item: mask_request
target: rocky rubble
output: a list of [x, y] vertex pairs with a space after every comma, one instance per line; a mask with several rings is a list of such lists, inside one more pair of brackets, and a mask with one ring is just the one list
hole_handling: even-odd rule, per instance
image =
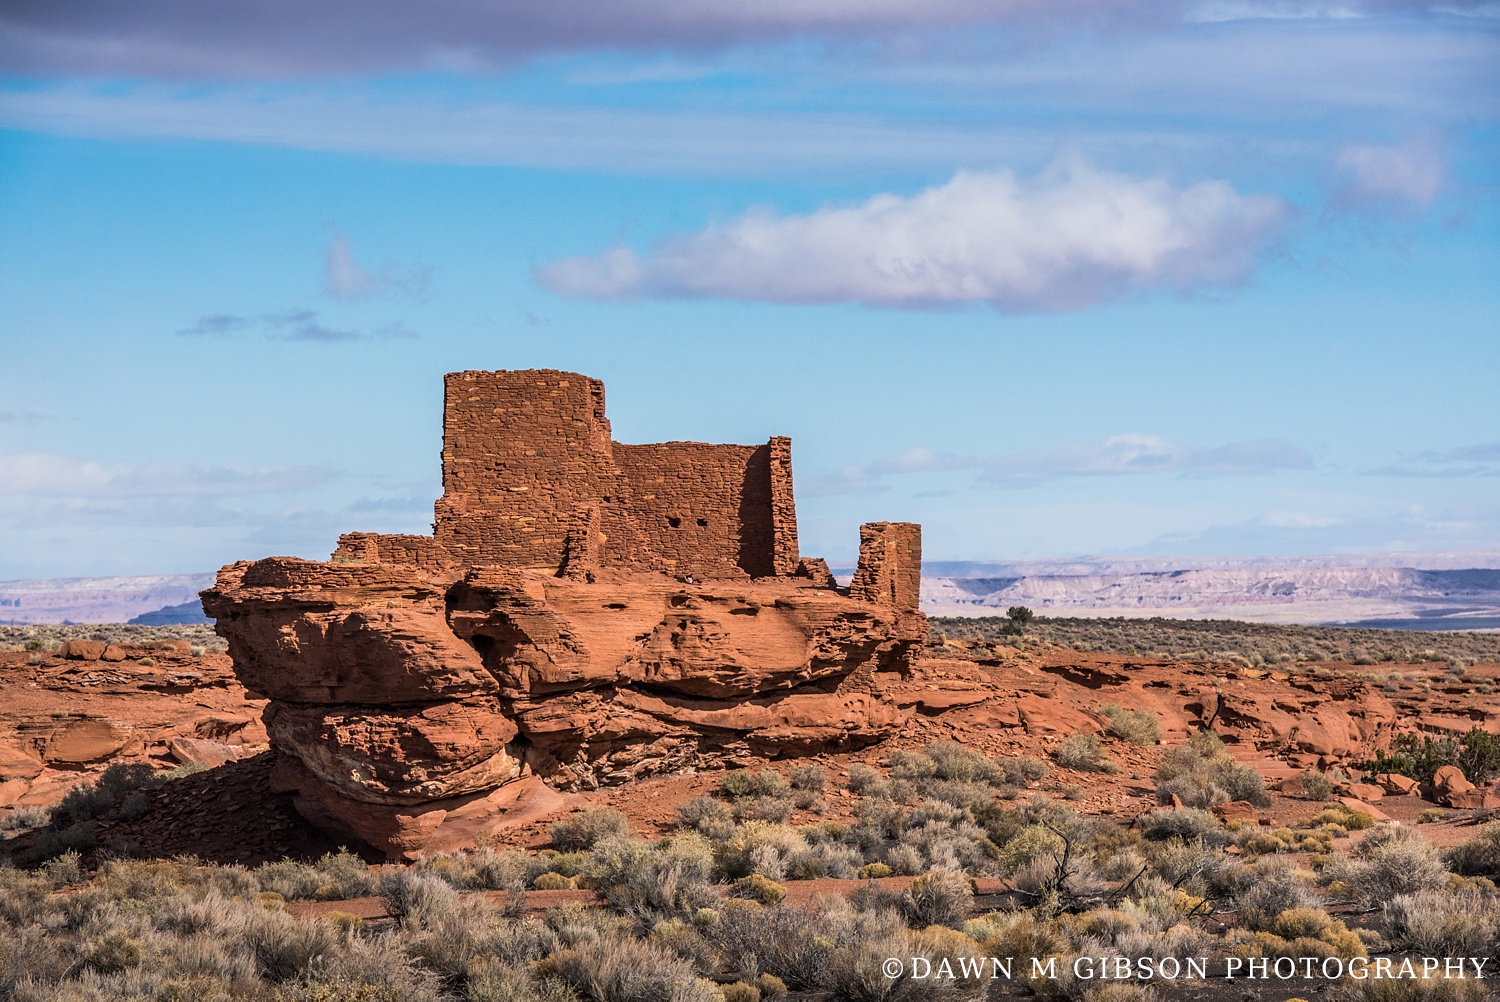
[[0, 653], [0, 807], [52, 804], [78, 782], [116, 762], [153, 764], [158, 767], [199, 763], [210, 767], [266, 751], [269, 741], [260, 716], [266, 701], [251, 697], [235, 677], [228, 658], [220, 654], [194, 654], [186, 643], [108, 644], [98, 641], [69, 641], [58, 653]]

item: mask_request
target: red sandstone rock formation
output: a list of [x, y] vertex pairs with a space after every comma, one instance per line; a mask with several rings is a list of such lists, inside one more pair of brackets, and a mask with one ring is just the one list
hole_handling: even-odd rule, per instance
[[203, 599], [246, 687], [271, 700], [264, 719], [278, 759], [273, 779], [310, 819], [397, 855], [413, 856], [478, 832], [501, 812], [526, 814], [549, 793], [534, 776], [560, 789], [587, 788], [749, 756], [795, 755], [867, 745], [892, 733], [908, 715], [872, 684], [875, 671], [904, 672], [928, 630], [917, 606], [921, 564], [920, 527], [904, 522], [862, 526], [859, 566], [849, 590], [838, 589], [824, 561], [799, 556], [788, 438], [753, 446], [686, 444], [623, 445], [611, 439], [602, 382], [573, 373], [536, 371], [451, 373], [446, 379], [443, 481], [432, 537], [346, 534], [329, 563], [279, 557], [227, 566]]

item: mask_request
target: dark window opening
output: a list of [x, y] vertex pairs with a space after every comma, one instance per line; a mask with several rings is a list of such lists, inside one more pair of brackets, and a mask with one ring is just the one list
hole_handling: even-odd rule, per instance
[[699, 527], [707, 527], [708, 523], [707, 519], [700, 518], [695, 521]]
[[681, 518], [673, 516], [668, 516], [667, 519], [669, 526], [675, 529], [681, 527]]

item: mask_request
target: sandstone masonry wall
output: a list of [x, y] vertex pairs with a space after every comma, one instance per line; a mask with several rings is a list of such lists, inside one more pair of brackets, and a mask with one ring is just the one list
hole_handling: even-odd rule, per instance
[[[551, 369], [513, 372], [465, 372], [448, 375], [445, 386], [444, 496], [436, 505], [436, 541], [462, 563], [560, 569], [573, 576], [589, 566], [663, 572], [679, 576], [714, 577], [791, 575], [798, 559], [789, 439], [782, 437], [760, 446], [712, 445], [690, 442], [632, 445], [613, 442], [604, 412], [604, 389], [600, 381]], [[381, 559], [399, 557], [394, 546], [382, 545]]]

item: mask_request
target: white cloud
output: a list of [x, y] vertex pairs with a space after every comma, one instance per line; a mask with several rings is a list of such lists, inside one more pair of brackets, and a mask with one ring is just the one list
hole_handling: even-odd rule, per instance
[[1191, 446], [1156, 435], [1132, 432], [1100, 440], [1065, 443], [1045, 449], [981, 457], [968, 457], [922, 448], [911, 449], [864, 464], [847, 466], [835, 472], [802, 481], [807, 493], [817, 495], [874, 493], [887, 489], [886, 478], [899, 475], [973, 470], [981, 482], [1002, 487], [1025, 487], [1065, 478], [1167, 474], [1194, 477], [1244, 476], [1313, 468], [1313, 460], [1307, 453], [1282, 440], [1249, 440], [1208, 448]]
[[341, 232], [335, 230], [325, 257], [324, 282], [325, 291], [334, 299], [344, 301], [367, 298], [392, 292], [403, 292], [419, 297], [425, 294], [430, 278], [430, 269], [423, 267], [406, 269], [394, 262], [387, 262], [378, 273], [373, 273], [360, 266], [355, 260], [352, 247], [347, 237]]
[[1430, 141], [1417, 141], [1397, 146], [1350, 146], [1338, 155], [1335, 167], [1341, 179], [1335, 193], [1335, 202], [1346, 207], [1402, 203], [1424, 209], [1434, 201], [1447, 178], [1447, 162], [1436, 144]]
[[1182, 292], [1243, 282], [1287, 218], [1287, 205], [1274, 197], [1241, 195], [1225, 182], [1208, 180], [1177, 189], [1160, 179], [1139, 180], [1074, 163], [1060, 165], [1029, 181], [1018, 180], [1010, 171], [960, 172], [947, 183], [910, 196], [879, 194], [856, 206], [823, 208], [806, 215], [781, 216], [762, 208], [693, 233], [668, 236], [643, 256], [628, 248], [557, 261], [538, 270], [538, 281], [562, 295], [625, 300], [639, 296], [716, 297], [786, 303], [858, 302], [874, 306], [916, 308], [983, 302], [1006, 312], [1074, 310], [1117, 298], [1139, 288]]

